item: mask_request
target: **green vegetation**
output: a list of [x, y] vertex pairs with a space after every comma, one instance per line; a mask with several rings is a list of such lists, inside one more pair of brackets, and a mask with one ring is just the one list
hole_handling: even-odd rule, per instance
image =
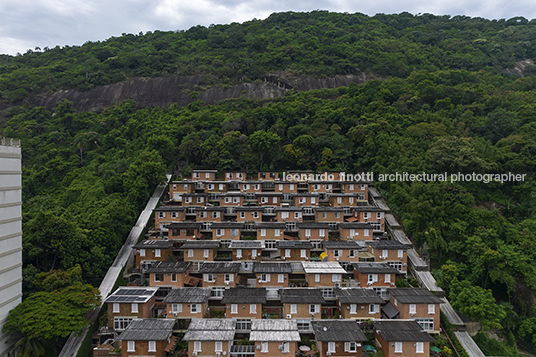
[[[24, 293], [42, 290], [37, 274], [57, 269], [65, 271], [80, 264], [82, 281], [97, 286], [154, 187], [179, 160], [189, 168], [239, 169], [334, 169], [349, 172], [373, 171], [376, 175], [397, 173], [512, 173], [527, 174], [522, 182], [376, 182], [379, 189], [417, 247], [430, 254], [434, 273], [456, 308], [482, 323], [485, 328], [500, 327], [509, 340], [530, 349], [536, 339], [536, 263], [536, 121], [536, 66], [526, 65], [522, 76], [509, 71], [518, 61], [535, 58], [536, 22], [519, 18], [491, 21], [479, 18], [439, 16], [337, 14], [319, 11], [308, 13], [279, 13], [263, 21], [195, 28], [182, 32], [158, 32], [120, 37], [76, 47], [55, 48], [16, 57], [0, 56], [0, 105], [5, 122], [0, 135], [23, 139]], [[337, 89], [303, 92], [290, 89], [284, 97], [261, 101], [242, 98], [208, 106], [199, 99], [187, 106], [136, 110], [135, 102], [127, 101], [98, 113], [75, 113], [71, 103], [61, 101], [53, 113], [30, 105], [34, 96], [65, 88], [85, 89], [138, 76], [199, 75], [199, 88], [259, 80], [278, 70], [294, 77], [365, 73], [380, 79]]]

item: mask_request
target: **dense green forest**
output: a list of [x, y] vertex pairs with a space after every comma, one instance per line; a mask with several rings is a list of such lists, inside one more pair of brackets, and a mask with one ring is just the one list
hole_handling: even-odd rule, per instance
[[[479, 18], [438, 16], [338, 14], [318, 11], [310, 13], [282, 13], [246, 23], [193, 28], [180, 32], [158, 32], [125, 36], [78, 46], [30, 51], [18, 57], [0, 56], [0, 88], [3, 122], [0, 135], [22, 139], [24, 216], [23, 252], [25, 293], [42, 291], [43, 273], [58, 269], [66, 271], [80, 264], [82, 281], [97, 286], [154, 187], [178, 161], [186, 162], [187, 168], [246, 169], [335, 169], [353, 173], [372, 170], [376, 175], [399, 172], [420, 173], [512, 173], [527, 174], [523, 182], [376, 182], [378, 187], [420, 251], [431, 255], [432, 271], [455, 308], [489, 328], [502, 329], [507, 345], [530, 350], [536, 343], [536, 181], [536, 67], [528, 65], [520, 75], [510, 71], [518, 61], [535, 59], [536, 23], [522, 18], [494, 21]], [[185, 107], [140, 109], [131, 100], [97, 113], [76, 113], [69, 101], [61, 102], [53, 113], [31, 105], [32, 97], [67, 88], [86, 89], [135, 77], [206, 74], [204, 85], [225, 86], [255, 80], [273, 71], [284, 71], [290, 75], [326, 76], [367, 73], [384, 78], [342, 88], [304, 92], [289, 91], [281, 98], [259, 101], [243, 98], [207, 105], [199, 100]]]

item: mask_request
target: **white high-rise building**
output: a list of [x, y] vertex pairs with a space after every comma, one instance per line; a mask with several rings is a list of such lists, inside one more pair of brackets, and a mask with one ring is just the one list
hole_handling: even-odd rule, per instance
[[21, 155], [20, 140], [0, 138], [0, 352], [0, 356], [8, 356], [14, 344], [5, 342], [10, 339], [10, 334], [1, 332], [3, 326], [10, 310], [14, 308], [21, 302], [22, 292], [22, 204]]

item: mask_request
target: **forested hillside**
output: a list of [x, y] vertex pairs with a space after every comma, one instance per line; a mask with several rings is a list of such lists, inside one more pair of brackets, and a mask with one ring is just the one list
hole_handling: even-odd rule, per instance
[[[0, 89], [4, 121], [0, 135], [22, 139], [24, 212], [24, 273], [26, 293], [41, 290], [41, 272], [57, 269], [67, 270], [80, 263], [84, 281], [97, 285], [154, 187], [179, 159], [190, 168], [243, 169], [335, 169], [353, 173], [364, 170], [377, 173], [499, 173], [510, 172], [526, 174], [524, 182], [376, 182], [389, 204], [421, 252], [431, 254], [432, 270], [455, 308], [489, 328], [502, 329], [509, 345], [529, 349], [536, 344], [536, 187], [536, 67], [529, 65], [521, 72], [512, 71], [518, 61], [536, 59], [536, 22], [521, 18], [493, 21], [477, 18], [403, 14], [373, 16], [314, 12], [275, 14], [263, 21], [195, 28], [181, 32], [156, 32], [122, 37], [76, 47], [45, 49], [15, 57], [0, 56]], [[132, 100], [97, 113], [76, 113], [70, 102], [61, 102], [53, 113], [32, 105], [32, 99], [60, 89], [76, 88], [82, 90], [139, 76], [204, 75], [198, 89], [253, 81], [280, 70], [288, 76], [325, 76], [366, 73], [383, 79], [345, 87], [304, 92], [289, 89], [281, 98], [259, 101], [243, 98], [208, 105], [198, 100], [184, 107], [138, 109]]]

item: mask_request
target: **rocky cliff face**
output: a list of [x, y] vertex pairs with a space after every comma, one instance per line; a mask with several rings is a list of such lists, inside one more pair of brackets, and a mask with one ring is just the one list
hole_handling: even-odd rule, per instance
[[[88, 91], [82, 92], [75, 90], [63, 90], [47, 96], [33, 98], [33, 104], [43, 106], [52, 111], [60, 100], [65, 99], [72, 101], [75, 109], [82, 112], [99, 112], [108, 107], [129, 99], [134, 100], [139, 108], [154, 107], [167, 107], [172, 104], [183, 106], [195, 101], [191, 93], [198, 89], [202, 76], [172, 76], [170, 77], [148, 78], [140, 78], [114, 84], [96, 87]], [[370, 78], [363, 74], [358, 76], [354, 75], [338, 76], [331, 78], [313, 78], [309, 77], [289, 78], [282, 72], [265, 76], [261, 82], [251, 83], [242, 83], [226, 89], [215, 87], [198, 90], [198, 98], [208, 104], [214, 104], [224, 99], [245, 97], [260, 100], [283, 96], [286, 91], [292, 89], [299, 91], [347, 86], [351, 83], [363, 83]]]

